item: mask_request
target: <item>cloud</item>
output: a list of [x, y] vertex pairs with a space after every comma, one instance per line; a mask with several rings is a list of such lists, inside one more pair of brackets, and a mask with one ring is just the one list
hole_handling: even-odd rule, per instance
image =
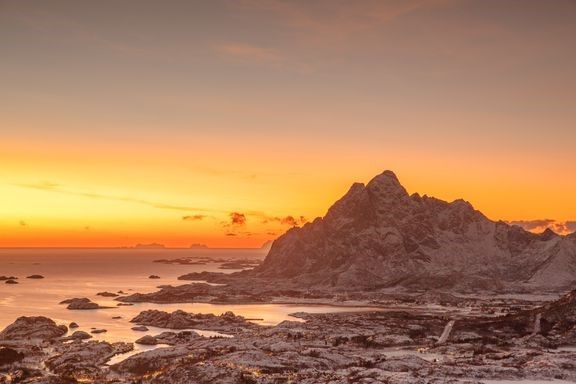
[[247, 220], [245, 214], [236, 212], [232, 212], [229, 216], [230, 216], [230, 224], [236, 226], [243, 226], [246, 224]]
[[57, 190], [60, 186], [59, 184], [48, 181], [39, 181], [41, 182], [26, 184], [20, 184], [16, 186], [34, 189], [45, 190], [51, 191], [52, 190]]
[[293, 227], [302, 224], [306, 223], [308, 221], [302, 216], [298, 217], [300, 218], [295, 218], [292, 216], [285, 216], [287, 217], [280, 218], [280, 223], [284, 225], [288, 225]]
[[204, 215], [197, 214], [195, 215], [191, 215], [183, 216], [182, 219], [184, 221], [198, 221], [202, 220], [207, 217]]
[[[284, 70], [293, 71], [299, 73], [308, 73], [312, 72], [312, 68], [309, 63], [302, 61], [300, 57], [295, 57], [280, 53], [278, 50], [264, 47], [249, 43], [243, 43], [233, 42], [231, 43], [226, 43], [214, 46], [213, 49], [219, 56], [228, 60], [241, 63], [249, 63], [263, 65], [279, 70]], [[250, 175], [253, 179], [256, 175]]]
[[230, 43], [221, 45], [215, 47], [215, 50], [222, 55], [244, 61], [249, 61], [263, 63], [279, 62], [284, 60], [279, 53], [272, 49], [261, 47], [255, 45], [244, 43]]
[[576, 221], [566, 221], [565, 224], [566, 228], [571, 232], [576, 232]]
[[521, 227], [528, 231], [536, 233], [540, 233], [548, 229], [549, 229], [559, 234], [564, 235], [572, 233], [576, 231], [576, 221], [559, 221], [551, 219], [538, 219], [534, 220], [523, 220], [513, 221], [507, 222], [512, 225], [516, 225]]
[[296, 32], [304, 35], [307, 42], [316, 42], [324, 44], [334, 42], [342, 44], [345, 39], [351, 39], [357, 33], [370, 33], [372, 29], [379, 27], [418, 10], [426, 6], [432, 6], [447, 2], [443, 0], [368, 0], [358, 1], [336, 0], [299, 1], [277, 0], [244, 0], [235, 4], [241, 9], [251, 13], [260, 12], [268, 18], [275, 18], [277, 23], [284, 25]]
[[546, 228], [555, 222], [555, 220], [549, 219], [539, 219], [537, 220], [524, 220], [512, 221], [508, 222], [509, 224], [514, 225], [520, 226], [526, 230], [531, 231], [539, 229], [543, 227]]
[[278, 222], [283, 225], [287, 225], [292, 227], [300, 225], [302, 225], [308, 222], [306, 218], [303, 216], [295, 217], [291, 215], [287, 215], [289, 216], [281, 217], [266, 217], [261, 221], [264, 223], [274, 222]]
[[159, 209], [183, 211], [186, 212], [192, 211], [209, 212], [223, 212], [221, 211], [210, 210], [197, 207], [187, 206], [155, 201], [129, 197], [130, 196], [121, 196], [74, 190], [63, 187], [62, 185], [50, 182], [38, 182], [40, 183], [20, 184], [16, 184], [14, 185], [23, 188], [33, 189], [62, 194], [98, 199], [116, 201], [135, 203], [144, 205]]

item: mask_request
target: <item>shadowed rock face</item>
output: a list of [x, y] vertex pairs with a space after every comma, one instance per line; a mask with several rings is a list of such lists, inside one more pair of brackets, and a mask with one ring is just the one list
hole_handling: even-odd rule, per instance
[[540, 313], [541, 319], [541, 326], [542, 332], [556, 336], [562, 342], [568, 344], [576, 344], [576, 290], [573, 290], [557, 300], [538, 308], [531, 312]]
[[540, 288], [554, 290], [564, 289], [576, 280], [576, 245], [573, 238], [559, 236], [550, 231], [540, 235], [528, 232], [519, 227], [492, 221], [462, 199], [450, 203], [434, 198], [417, 194], [409, 195], [392, 172], [386, 171], [366, 184], [355, 183], [346, 194], [330, 208], [324, 218], [319, 218], [301, 228], [292, 229], [275, 241], [264, 263], [253, 272], [256, 276], [291, 280], [305, 287], [333, 287], [339, 289], [365, 289], [389, 287], [432, 288], [453, 288], [461, 290], [488, 289], [506, 289], [519, 290]]

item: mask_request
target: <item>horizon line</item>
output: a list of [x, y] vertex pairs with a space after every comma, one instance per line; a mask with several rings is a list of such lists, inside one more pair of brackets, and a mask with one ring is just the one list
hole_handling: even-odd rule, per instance
[[0, 247], [0, 250], [11, 249], [116, 249], [139, 250], [224, 250], [261, 250], [266, 248], [258, 247], [192, 247], [160, 247], [156, 248], [134, 247], [127, 246], [105, 247], [87, 246], [89, 247], [71, 247], [61, 246], [53, 247], [31, 246], [24, 246], [20, 247]]

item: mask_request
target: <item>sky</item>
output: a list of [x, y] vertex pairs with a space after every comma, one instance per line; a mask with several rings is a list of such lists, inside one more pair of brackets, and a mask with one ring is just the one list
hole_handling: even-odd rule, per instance
[[462, 197], [492, 219], [511, 221], [537, 232], [548, 226], [563, 234], [576, 230], [576, 48], [576, 1], [566, 0], [334, 0], [88, 1], [0, 0], [0, 247], [110, 247], [155, 242], [178, 248], [202, 243], [212, 247], [258, 247], [292, 227], [321, 216], [356, 181], [364, 182], [387, 169], [393, 170], [410, 193], [417, 192], [450, 201]]

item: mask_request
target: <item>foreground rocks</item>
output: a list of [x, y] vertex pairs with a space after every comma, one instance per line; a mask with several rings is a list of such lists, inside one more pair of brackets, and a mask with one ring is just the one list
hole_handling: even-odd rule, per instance
[[67, 309], [72, 310], [90, 310], [106, 308], [111, 308], [109, 307], [105, 307], [93, 302], [87, 298], [74, 298], [61, 301], [60, 304], [68, 304]]
[[157, 310], [148, 310], [142, 312], [130, 321], [145, 326], [152, 326], [171, 329], [191, 329], [208, 330], [221, 332], [235, 334], [251, 329], [257, 328], [258, 326], [248, 321], [243, 316], [237, 316], [231, 312], [227, 312], [218, 316], [211, 314], [194, 314], [179, 310], [169, 313]]
[[[293, 321], [285, 321], [273, 327], [260, 326], [230, 312], [219, 316], [195, 314], [179, 311], [168, 313], [154, 310], [142, 312], [132, 321], [160, 327], [232, 330], [237, 329], [234, 337], [202, 337], [192, 331], [174, 331], [143, 335], [137, 342], [150, 349], [106, 366], [111, 357], [131, 351], [132, 343], [111, 343], [81, 339], [86, 335], [76, 334], [64, 336], [66, 329], [47, 318], [20, 318], [0, 333], [0, 379], [25, 374], [27, 378], [18, 382], [177, 384], [192, 383], [238, 384], [243, 383], [327, 383], [338, 384], [361, 383], [481, 383], [485, 380], [562, 380], [569, 382], [576, 381], [576, 291], [550, 304], [499, 316], [474, 315], [470, 310], [455, 311], [453, 306], [444, 307], [443, 313], [411, 311], [384, 311], [319, 314], [297, 313]], [[448, 296], [431, 294], [414, 298], [447, 301], [452, 305], [461, 304], [458, 299]], [[490, 312], [498, 312], [499, 308], [490, 308]]]
[[11, 364], [23, 360], [24, 356], [24, 354], [15, 350], [11, 348], [1, 347], [0, 350], [0, 366], [3, 366]]
[[88, 377], [93, 380], [105, 380], [106, 373], [102, 369], [103, 364], [116, 354], [129, 352], [133, 349], [133, 345], [125, 343], [112, 343], [91, 341], [85, 342], [75, 342], [71, 344], [60, 344], [55, 347], [55, 354], [45, 361], [46, 366], [53, 372], [64, 378], [72, 378], [76, 379], [84, 377]]
[[103, 291], [105, 292], [100, 292], [96, 294], [97, 296], [108, 297], [118, 297], [119, 295], [119, 294], [111, 292]]
[[[575, 363], [576, 352], [555, 349], [558, 342], [543, 335], [532, 335], [532, 321], [528, 312], [500, 317], [457, 317], [452, 331], [445, 343], [439, 345], [438, 340], [449, 320], [446, 316], [422, 315], [404, 312], [366, 312], [362, 313], [317, 314], [297, 314], [307, 322], [286, 321], [274, 327], [257, 327], [227, 339], [214, 339], [194, 338], [185, 342], [135, 355], [110, 368], [119, 374], [129, 374], [144, 377], [154, 372], [155, 378], [144, 382], [157, 383], [268, 383], [283, 382], [306, 383], [342, 383], [359, 382], [382, 383], [480, 383], [484, 379], [560, 379], [568, 381], [576, 379]], [[146, 341], [158, 343], [158, 337]]]
[[62, 336], [67, 333], [68, 329], [65, 325], [58, 325], [52, 320], [42, 316], [36, 317], [20, 317], [13, 323], [0, 332], [0, 340], [14, 341], [15, 340], [50, 340]]

